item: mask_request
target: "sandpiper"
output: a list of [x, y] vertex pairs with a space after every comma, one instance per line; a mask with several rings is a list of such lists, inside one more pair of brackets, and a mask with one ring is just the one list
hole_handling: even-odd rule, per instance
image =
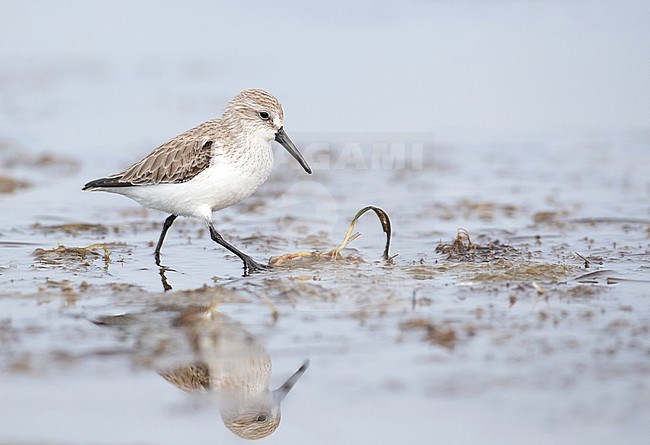
[[123, 329], [123, 335], [132, 336], [138, 346], [134, 352], [134, 359], [139, 363], [146, 363], [156, 369], [163, 378], [178, 388], [189, 393], [215, 396], [224, 426], [240, 437], [251, 440], [263, 438], [273, 433], [281, 422], [281, 404], [309, 366], [309, 359], [280, 386], [274, 390], [269, 389], [272, 371], [272, 360], [263, 343], [263, 338], [248, 331], [245, 326], [217, 310], [219, 299], [208, 306], [161, 305], [143, 312], [99, 317], [93, 321], [96, 325]]
[[271, 357], [260, 341], [240, 324], [215, 310], [214, 306], [209, 308], [193, 307], [184, 309], [174, 321], [175, 326], [185, 331], [187, 343], [196, 358], [190, 363], [185, 363], [166, 369], [159, 370], [159, 375], [180, 389], [192, 393], [211, 393], [217, 395], [223, 424], [239, 437], [251, 440], [261, 439], [273, 433], [278, 428], [281, 418], [281, 405], [283, 401], [309, 366], [309, 359], [280, 386], [274, 390], [269, 389], [272, 366]]
[[156, 264], [160, 266], [160, 252], [166, 233], [178, 216], [199, 218], [206, 223], [212, 240], [224, 247], [239, 257], [244, 262], [244, 274], [269, 267], [259, 263], [227, 242], [215, 229], [212, 218], [212, 213], [240, 202], [255, 192], [267, 179], [272, 169], [274, 159], [270, 143], [272, 139], [280, 143], [300, 164], [308, 174], [312, 173], [311, 168], [283, 129], [283, 109], [279, 101], [272, 95], [260, 89], [248, 89], [237, 94], [227, 105], [221, 118], [207, 121], [171, 139], [154, 150], [146, 157], [119, 173], [88, 182], [82, 190], [111, 192], [126, 196], [149, 208], [160, 210], [170, 214], [165, 221], [155, 251]]

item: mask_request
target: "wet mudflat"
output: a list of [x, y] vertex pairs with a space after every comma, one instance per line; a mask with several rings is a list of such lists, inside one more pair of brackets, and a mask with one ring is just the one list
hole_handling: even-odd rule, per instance
[[[290, 253], [270, 271], [242, 278], [240, 261], [212, 243], [201, 223], [180, 219], [169, 234], [161, 257], [168, 270], [159, 270], [151, 253], [166, 215], [144, 209], [122, 197], [79, 191], [85, 181], [123, 166], [117, 158], [98, 166], [90, 156], [60, 157], [4, 143], [0, 152], [3, 176], [22, 186], [3, 189], [0, 231], [0, 418], [0, 440], [9, 443], [225, 443], [268, 434], [267, 443], [392, 443], [410, 437], [409, 443], [429, 443], [435, 439], [449, 443], [549, 443], [644, 443], [650, 422], [650, 179], [640, 166], [650, 163], [650, 151], [642, 135], [626, 135], [596, 140], [549, 141], [537, 146], [476, 146], [435, 143], [419, 163], [406, 162], [403, 168], [360, 168], [363, 158], [331, 163], [345, 154], [345, 145], [332, 147], [330, 163], [315, 164], [313, 177], [304, 177], [298, 168], [282, 160], [269, 182], [245, 203], [215, 215], [217, 226], [232, 242], [260, 261]], [[282, 423], [253, 433], [240, 431], [233, 420], [233, 398], [256, 414], [250, 423], [273, 424], [274, 408], [260, 401], [283, 383], [308, 359], [309, 366], [282, 403]], [[392, 243], [388, 261], [384, 259], [385, 233], [372, 211], [360, 218], [354, 230], [362, 233], [337, 255], [323, 255], [339, 246], [355, 213], [368, 204], [383, 208], [392, 221]], [[248, 382], [258, 390], [245, 392], [236, 382]], [[311, 139], [296, 135], [297, 144], [309, 147]], [[178, 381], [189, 374], [197, 378], [185, 386]]]

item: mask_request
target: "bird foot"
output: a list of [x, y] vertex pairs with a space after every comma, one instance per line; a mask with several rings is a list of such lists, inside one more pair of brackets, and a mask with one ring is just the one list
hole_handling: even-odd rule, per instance
[[270, 269], [271, 267], [270, 265], [258, 263], [251, 258], [247, 257], [243, 259], [244, 265], [244, 275], [247, 276], [253, 273], [262, 271]]

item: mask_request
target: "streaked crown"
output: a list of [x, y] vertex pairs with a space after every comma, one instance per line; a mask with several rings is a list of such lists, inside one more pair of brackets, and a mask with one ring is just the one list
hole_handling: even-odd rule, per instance
[[274, 96], [267, 92], [260, 89], [247, 89], [239, 93], [227, 104], [222, 117], [223, 121], [231, 125], [235, 125], [245, 128], [247, 131], [256, 133], [268, 140], [272, 140], [275, 136], [276, 132], [283, 126], [283, 109], [279, 101]]
[[247, 413], [243, 412], [235, 415], [221, 415], [226, 427], [239, 437], [250, 440], [257, 440], [266, 437], [275, 432], [279, 425], [281, 417], [279, 407], [275, 409], [266, 411], [252, 411]]

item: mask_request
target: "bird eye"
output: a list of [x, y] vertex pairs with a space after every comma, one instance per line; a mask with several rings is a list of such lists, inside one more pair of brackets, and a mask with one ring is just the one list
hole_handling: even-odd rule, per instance
[[261, 422], [265, 422], [267, 420], [267, 416], [264, 414], [260, 414], [256, 419], [256, 421]]
[[263, 120], [269, 120], [270, 118], [270, 114], [267, 112], [263, 111], [258, 113], [259, 117]]

